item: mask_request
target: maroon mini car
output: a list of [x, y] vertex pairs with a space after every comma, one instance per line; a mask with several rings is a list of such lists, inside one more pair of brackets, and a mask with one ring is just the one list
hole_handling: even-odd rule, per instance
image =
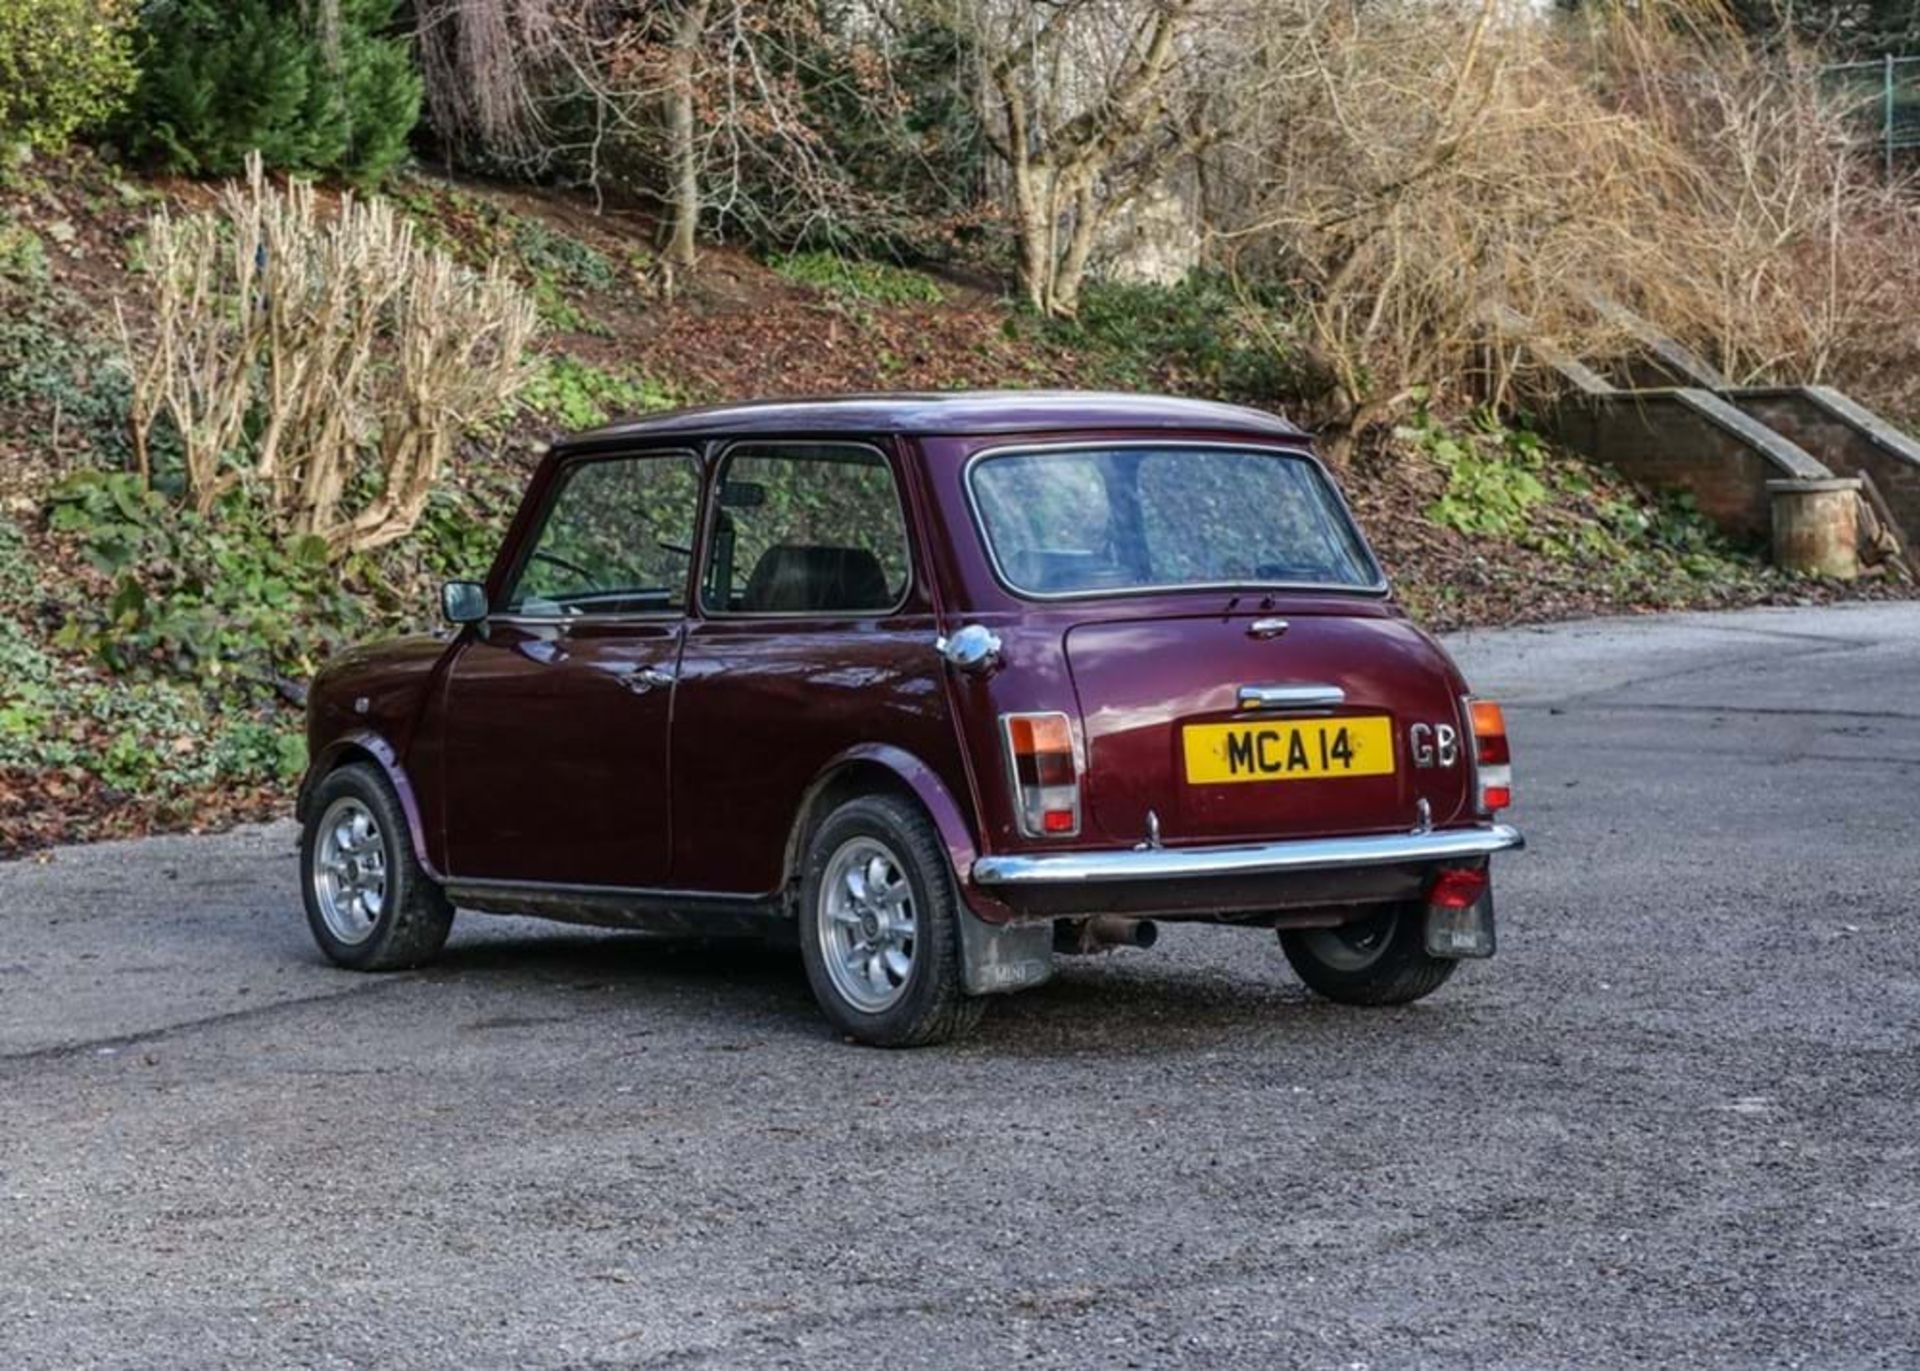
[[303, 892], [312, 932], [332, 960], [361, 970], [415, 966], [441, 949], [456, 906], [599, 925], [796, 937], [812, 988], [829, 1020], [853, 1038], [892, 1046], [940, 1041], [975, 1022], [988, 996], [1045, 982], [1058, 955], [1153, 943], [1156, 919], [1276, 929], [1289, 962], [1312, 989], [1346, 1004], [1401, 1004], [1436, 990], [1460, 959], [1494, 951], [1488, 857], [1522, 842], [1493, 816], [1510, 801], [1507, 741], [1498, 707], [1474, 700], [1447, 654], [1399, 609], [1339, 494], [1298, 428], [1254, 409], [1125, 395], [1011, 392], [857, 397], [691, 409], [599, 430], [557, 445], [536, 474], [485, 583], [449, 583], [442, 606], [456, 631], [352, 651], [327, 666], [310, 693], [310, 769], [300, 790]]

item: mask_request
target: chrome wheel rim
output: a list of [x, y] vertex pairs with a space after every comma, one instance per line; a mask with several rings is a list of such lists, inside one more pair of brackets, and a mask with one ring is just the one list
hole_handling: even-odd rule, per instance
[[868, 1014], [885, 1011], [904, 995], [911, 977], [917, 941], [917, 916], [911, 885], [901, 861], [884, 842], [864, 835], [844, 842], [829, 858], [820, 888], [817, 926], [823, 962], [835, 990], [853, 1007]]
[[1365, 971], [1381, 959], [1392, 941], [1399, 911], [1390, 907], [1374, 915], [1343, 927], [1312, 931], [1306, 940], [1314, 955], [1324, 964], [1336, 970], [1350, 972]]
[[386, 850], [380, 827], [371, 810], [360, 799], [345, 797], [332, 803], [321, 819], [314, 845], [310, 877], [316, 905], [330, 934], [343, 944], [360, 944], [372, 936], [386, 907], [388, 884]]

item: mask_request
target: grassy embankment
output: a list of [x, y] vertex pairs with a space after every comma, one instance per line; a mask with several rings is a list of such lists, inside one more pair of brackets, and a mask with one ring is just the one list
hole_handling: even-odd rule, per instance
[[[546, 329], [539, 372], [512, 409], [470, 433], [418, 530], [403, 542], [333, 565], [239, 517], [196, 518], [128, 476], [127, 379], [118, 359], [117, 303], [138, 335], [140, 241], [146, 218], [163, 199], [190, 210], [211, 199], [207, 186], [141, 181], [83, 156], [31, 165], [0, 193], [0, 856], [75, 838], [210, 826], [283, 811], [303, 760], [297, 703], [301, 682], [327, 654], [358, 638], [426, 627], [437, 579], [482, 573], [543, 439], [623, 414], [726, 397], [979, 386], [1088, 386], [1167, 390], [1288, 408], [1294, 373], [1245, 311], [1264, 309], [1205, 279], [1178, 289], [1096, 288], [1074, 324], [1043, 324], [990, 291], [892, 266], [808, 254], [766, 261], [715, 248], [669, 301], [655, 292], [650, 222], [559, 195], [406, 179], [392, 191], [423, 237], [475, 267], [502, 256], [537, 301]], [[1345, 484], [1410, 609], [1436, 628], [1618, 612], [1827, 598], [1837, 588], [1792, 580], [1720, 540], [1682, 503], [1659, 499], [1486, 419], [1453, 413], [1359, 446]]]

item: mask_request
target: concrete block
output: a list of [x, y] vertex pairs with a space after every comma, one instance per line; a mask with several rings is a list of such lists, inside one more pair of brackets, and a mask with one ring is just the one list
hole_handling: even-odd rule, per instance
[[1772, 553], [1774, 562], [1785, 570], [1849, 581], [1858, 577], [1859, 497], [1862, 483], [1857, 478], [1836, 477], [1823, 479], [1770, 480], [1766, 485], [1772, 502]]

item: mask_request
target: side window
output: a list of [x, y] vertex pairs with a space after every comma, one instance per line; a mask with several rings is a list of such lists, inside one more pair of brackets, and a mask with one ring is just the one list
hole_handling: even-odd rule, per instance
[[570, 467], [506, 599], [505, 612], [532, 617], [560, 617], [582, 614], [661, 614], [682, 610], [697, 512], [700, 476], [695, 458], [685, 454], [587, 460]]
[[911, 572], [901, 497], [886, 459], [874, 448], [850, 444], [739, 444], [727, 451], [719, 477], [713, 543], [702, 585], [703, 604], [709, 611], [754, 614], [868, 614], [889, 611], [903, 600]]

